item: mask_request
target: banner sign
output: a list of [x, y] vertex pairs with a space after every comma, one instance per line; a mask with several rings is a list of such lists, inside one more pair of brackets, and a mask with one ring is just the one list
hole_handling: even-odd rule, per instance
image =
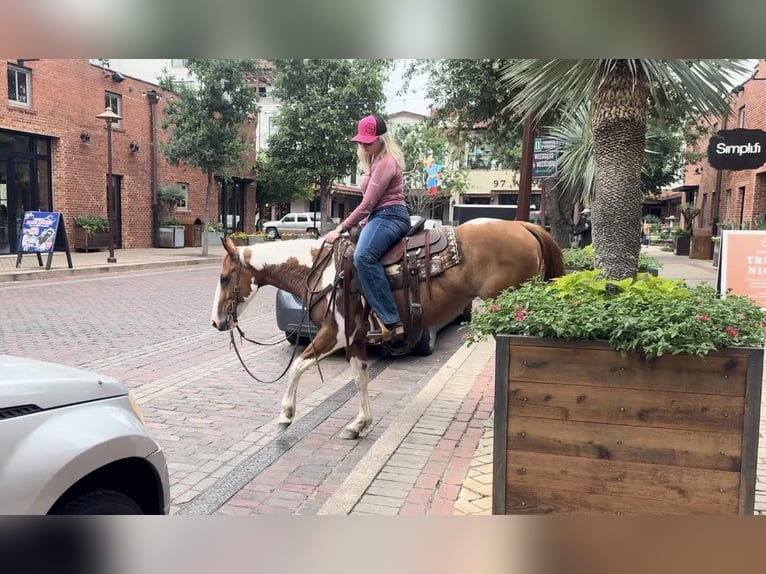
[[736, 295], [747, 296], [754, 300], [761, 308], [766, 308], [766, 231], [758, 230], [749, 231], [735, 230], [723, 230], [721, 238], [721, 247], [719, 268], [720, 276], [720, 291], [723, 298], [729, 292]]
[[708, 161], [713, 168], [736, 171], [741, 170], [755, 169], [766, 163], [766, 132], [755, 129], [720, 130], [710, 138], [707, 150]]
[[49, 253], [53, 251], [60, 220], [60, 214], [57, 212], [47, 212], [29, 211], [24, 213], [21, 230], [19, 235], [18, 252], [33, 253]]
[[534, 141], [534, 146], [532, 172], [532, 179], [544, 179], [558, 176], [558, 142], [556, 138], [548, 137], [536, 137]]

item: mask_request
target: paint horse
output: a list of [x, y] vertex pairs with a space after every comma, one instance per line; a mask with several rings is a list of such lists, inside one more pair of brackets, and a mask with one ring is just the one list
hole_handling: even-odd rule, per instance
[[[345, 349], [360, 397], [360, 408], [357, 416], [341, 433], [342, 438], [353, 439], [368, 430], [373, 422], [368, 388], [367, 333], [370, 327], [369, 311], [349, 271], [353, 245], [349, 239], [341, 238], [333, 244], [326, 244], [320, 239], [302, 239], [237, 247], [228, 238], [223, 240], [225, 252], [212, 310], [212, 325], [221, 331], [235, 329], [237, 318], [252, 300], [259, 287], [269, 285], [285, 290], [301, 299], [312, 320], [319, 328], [315, 337], [289, 368], [287, 388], [282, 400], [278, 424], [281, 431], [292, 423], [295, 415], [298, 384], [301, 376], [311, 365], [338, 350]], [[496, 296], [506, 288], [513, 288], [534, 277], [547, 280], [564, 274], [563, 254], [552, 236], [541, 227], [531, 223], [490, 219], [476, 219], [455, 227], [444, 226], [433, 230], [411, 229], [410, 234], [382, 258], [405, 326], [410, 334], [415, 321], [422, 328], [446, 323], [462, 312], [477, 297], [484, 299]], [[417, 307], [412, 306], [413, 298], [417, 298]]]

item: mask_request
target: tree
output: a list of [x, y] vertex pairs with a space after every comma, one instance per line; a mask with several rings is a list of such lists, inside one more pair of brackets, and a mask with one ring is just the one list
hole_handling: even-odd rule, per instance
[[[454, 192], [460, 193], [465, 189], [467, 177], [466, 170], [453, 167], [450, 158], [450, 143], [442, 131], [430, 122], [422, 122], [417, 124], [399, 126], [395, 131], [395, 136], [403, 152], [407, 169], [404, 175], [405, 196], [412, 213], [425, 216], [429, 215], [432, 208], [448, 200]], [[436, 186], [430, 185], [432, 176], [436, 179]]]
[[554, 109], [575, 109], [589, 102], [593, 145], [595, 191], [592, 206], [595, 262], [606, 278], [618, 280], [635, 276], [640, 252], [641, 220], [643, 193], [641, 179], [647, 128], [647, 106], [653, 105], [659, 117], [681, 117], [689, 113], [697, 117], [721, 116], [729, 114], [729, 91], [735, 76], [747, 72], [745, 60], [657, 60], [647, 59], [625, 60], [604, 59], [600, 60], [516, 60], [506, 66], [503, 73], [508, 90], [517, 91], [509, 107], [522, 118], [528, 114], [542, 115]]
[[310, 181], [300, 181], [283, 172], [266, 151], [258, 156], [255, 168], [257, 211], [261, 216], [258, 222], [258, 228], [260, 232], [264, 218], [266, 204], [285, 202], [295, 199], [305, 199], [313, 197], [314, 191]]
[[[249, 144], [240, 132], [249, 114], [256, 109], [256, 93], [245, 81], [245, 72], [255, 72], [257, 67], [255, 60], [222, 60], [214, 59], [200, 60], [190, 59], [187, 64], [190, 74], [195, 80], [195, 86], [176, 84], [171, 77], [166, 76], [160, 81], [163, 89], [174, 91], [164, 109], [161, 127], [168, 132], [168, 141], [160, 143], [160, 149], [172, 165], [184, 162], [207, 173], [207, 183], [204, 216], [205, 230], [210, 223], [210, 205], [215, 177], [226, 178], [244, 166], [243, 155]], [[202, 255], [206, 256], [208, 252], [207, 233], [202, 233]]]
[[269, 138], [269, 156], [279, 170], [290, 175], [296, 181], [310, 181], [319, 188], [322, 214], [322, 232], [327, 231], [327, 222], [330, 217], [330, 192], [333, 183], [352, 173], [356, 169], [357, 159], [355, 145], [349, 141], [355, 133], [357, 122], [366, 115], [380, 112], [385, 102], [384, 85], [391, 63], [386, 60], [305, 60], [293, 59], [275, 61], [274, 94], [281, 104], [276, 116], [277, 132]]

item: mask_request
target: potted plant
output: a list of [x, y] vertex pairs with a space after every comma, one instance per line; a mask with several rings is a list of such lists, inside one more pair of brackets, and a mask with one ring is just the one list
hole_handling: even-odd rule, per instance
[[103, 248], [107, 248], [109, 243], [109, 223], [107, 219], [99, 216], [85, 215], [81, 215], [73, 217], [74, 229], [74, 246], [75, 250], [88, 252], [93, 250], [97, 251]]
[[245, 246], [249, 244], [248, 239], [248, 234], [244, 232], [238, 231], [232, 233], [228, 236], [232, 241], [235, 245], [241, 246]]
[[680, 213], [684, 216], [684, 227], [674, 231], [674, 254], [679, 255], [690, 255], [691, 249], [691, 243], [693, 231], [693, 220], [701, 213], [701, 209], [693, 203], [682, 203], [679, 209]]
[[[562, 249], [565, 267], [569, 272], [581, 270], [592, 270], [594, 267], [595, 251], [591, 244], [582, 248], [566, 248]], [[638, 259], [638, 273], [645, 272], [657, 276], [662, 265], [658, 260], [640, 251]]]
[[636, 280], [607, 281], [596, 270], [572, 272], [549, 283], [532, 281], [488, 301], [473, 315], [470, 342], [489, 335], [496, 337], [495, 429], [493, 513], [727, 514], [753, 512], [759, 424], [765, 314], [751, 299], [729, 294], [723, 299], [709, 286], [687, 287], [683, 282], [642, 274]]
[[209, 223], [207, 228], [208, 236], [208, 245], [210, 246], [220, 244], [220, 239], [224, 231], [223, 224], [219, 222]]
[[159, 220], [159, 247], [180, 248], [184, 247], [184, 229], [183, 225], [174, 215], [180, 201], [186, 197], [182, 187], [174, 183], [169, 184], [161, 184], [158, 188], [158, 201], [166, 216]]

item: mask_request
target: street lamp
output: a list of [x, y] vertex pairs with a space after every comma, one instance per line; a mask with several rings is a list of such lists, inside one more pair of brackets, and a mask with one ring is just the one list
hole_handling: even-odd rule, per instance
[[107, 193], [107, 217], [109, 224], [109, 256], [106, 261], [109, 263], [116, 263], [116, 259], [114, 255], [114, 237], [116, 225], [115, 222], [115, 201], [113, 185], [112, 166], [112, 145], [111, 141], [112, 127], [113, 123], [122, 119], [119, 115], [114, 112], [111, 107], [107, 107], [104, 112], [97, 115], [96, 118], [105, 120], [108, 138], [107, 141], [108, 172]]

